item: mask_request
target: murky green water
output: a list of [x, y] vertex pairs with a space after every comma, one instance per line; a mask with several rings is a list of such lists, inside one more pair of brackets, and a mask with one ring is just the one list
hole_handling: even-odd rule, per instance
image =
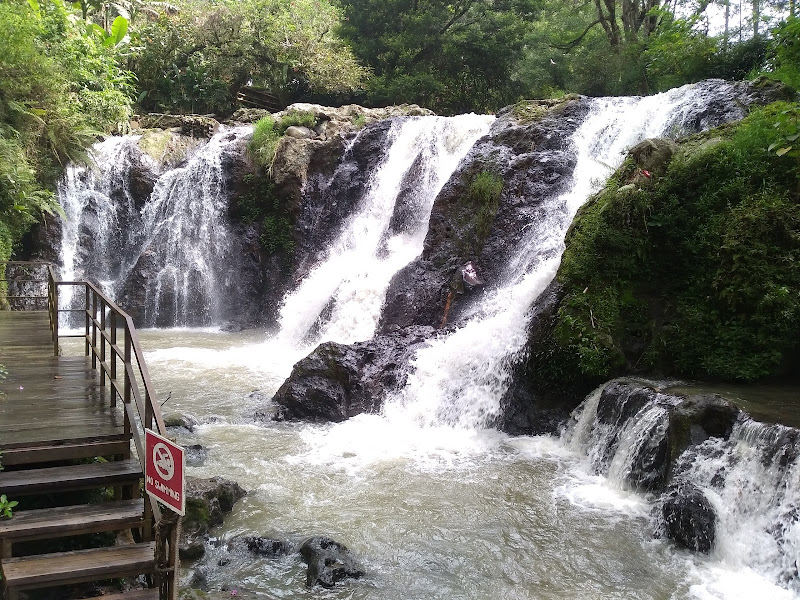
[[800, 382], [786, 382], [765, 384], [761, 383], [752, 385], [719, 384], [682, 383], [665, 389], [668, 393], [683, 394], [719, 394], [731, 400], [757, 420], [767, 422], [776, 422], [793, 427], [800, 428]]
[[[637, 495], [610, 487], [604, 479], [588, 474], [581, 458], [553, 437], [511, 438], [494, 431], [407, 428], [399, 430], [380, 416], [361, 416], [339, 425], [257, 423], [252, 416], [268, 399], [303, 353], [266, 344], [264, 332], [223, 333], [186, 330], [141, 332], [152, 378], [162, 399], [171, 394], [163, 410], [191, 415], [202, 423], [193, 433], [180, 433], [179, 442], [201, 444], [209, 451], [204, 465], [187, 468], [190, 476], [223, 476], [237, 481], [249, 491], [214, 534], [218, 540], [199, 564], [183, 566], [187, 579], [195, 568], [204, 571], [211, 589], [234, 589], [239, 597], [265, 598], [408, 599], [706, 599], [795, 598], [752, 572], [713, 557], [696, 557], [652, 536], [651, 503]], [[227, 542], [236, 536], [256, 534], [296, 542], [323, 533], [347, 545], [366, 566], [367, 577], [342, 583], [331, 590], [305, 588], [305, 566], [296, 554], [279, 559], [259, 559], [242, 550], [228, 551]]]

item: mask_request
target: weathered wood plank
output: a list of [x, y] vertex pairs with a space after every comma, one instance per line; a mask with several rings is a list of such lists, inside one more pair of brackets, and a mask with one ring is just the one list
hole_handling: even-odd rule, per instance
[[60, 553], [55, 553], [8, 559], [3, 562], [3, 571], [8, 587], [19, 590], [31, 589], [84, 582], [113, 577], [121, 577], [155, 572], [155, 543], [145, 543]]
[[9, 538], [17, 541], [43, 539], [141, 527], [143, 520], [144, 504], [142, 498], [86, 505], [76, 505], [44, 509], [15, 511], [12, 519], [0, 520], [0, 538]]
[[106, 439], [97, 441], [82, 438], [73, 442], [61, 440], [62, 434], [50, 444], [31, 445], [28, 441], [21, 447], [4, 447], [2, 461], [5, 466], [25, 465], [75, 459], [91, 458], [100, 456], [107, 457], [118, 455], [125, 457], [130, 457], [130, 439], [121, 432]]
[[0, 472], [0, 491], [10, 496], [28, 495], [42, 493], [87, 489], [134, 481], [142, 477], [141, 466], [137, 460], [118, 461], [14, 471]]

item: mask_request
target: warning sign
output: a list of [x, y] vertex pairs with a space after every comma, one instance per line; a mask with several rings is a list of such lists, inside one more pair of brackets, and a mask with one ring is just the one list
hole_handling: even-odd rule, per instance
[[147, 428], [145, 434], [145, 451], [146, 455], [145, 468], [145, 491], [182, 516], [185, 512], [184, 481], [184, 453], [183, 448]]

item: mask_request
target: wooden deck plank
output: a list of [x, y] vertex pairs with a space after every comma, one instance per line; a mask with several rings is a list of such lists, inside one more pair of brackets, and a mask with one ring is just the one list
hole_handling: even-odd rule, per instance
[[[58, 444], [76, 447], [81, 441], [98, 442], [122, 439], [124, 418], [121, 407], [111, 407], [112, 388], [108, 385], [101, 386], [98, 371], [91, 369], [91, 360], [84, 356], [54, 356], [47, 312], [0, 311], [0, 362], [8, 373], [4, 380], [0, 380], [0, 449], [16, 451], [17, 464], [28, 464], [31, 460], [23, 458], [24, 448], [50, 448], [39, 453], [44, 457], [59, 456]], [[65, 446], [63, 456], [68, 458], [73, 452]]]
[[121, 577], [155, 572], [155, 543], [145, 543], [60, 553], [55, 553], [8, 559], [3, 562], [3, 570], [7, 585], [17, 590], [31, 589], [56, 585], [64, 585], [113, 577]]
[[141, 466], [137, 460], [127, 460], [24, 470], [0, 472], [0, 490], [10, 497], [33, 494], [86, 489], [130, 482], [142, 477]]
[[133, 500], [126, 500], [96, 504], [79, 505], [33, 510], [17, 510], [11, 519], [0, 520], [0, 538], [11, 539], [15, 541], [43, 539], [140, 527], [143, 522], [144, 501], [141, 497]]

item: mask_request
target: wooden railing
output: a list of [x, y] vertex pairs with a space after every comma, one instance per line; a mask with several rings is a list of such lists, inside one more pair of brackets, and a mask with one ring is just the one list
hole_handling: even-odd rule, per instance
[[[30, 297], [39, 300], [46, 298], [55, 355], [60, 355], [60, 338], [83, 338], [85, 355], [91, 358], [92, 368], [99, 372], [100, 384], [111, 388], [111, 405], [116, 407], [120, 398], [123, 404], [125, 434], [133, 440], [143, 473], [145, 468], [145, 428], [166, 437], [167, 433], [138, 336], [132, 318], [112, 301], [93, 283], [82, 281], [58, 281], [51, 263], [17, 262], [0, 263], [3, 273], [8, 272], [8, 266], [46, 269], [46, 279], [29, 278], [29, 282], [47, 283], [47, 295]], [[177, 592], [178, 540], [180, 521], [179, 516], [168, 510], [162, 510], [158, 501], [146, 494], [145, 509], [145, 530], [141, 533], [145, 541], [156, 540], [160, 595], [161, 600], [174, 599]], [[59, 329], [60, 314], [82, 315], [81, 333], [74, 333], [74, 328], [62, 333]], [[76, 301], [73, 293], [72, 307], [59, 308], [60, 290], [68, 287], [78, 292], [78, 300], [82, 307], [74, 308]]]

